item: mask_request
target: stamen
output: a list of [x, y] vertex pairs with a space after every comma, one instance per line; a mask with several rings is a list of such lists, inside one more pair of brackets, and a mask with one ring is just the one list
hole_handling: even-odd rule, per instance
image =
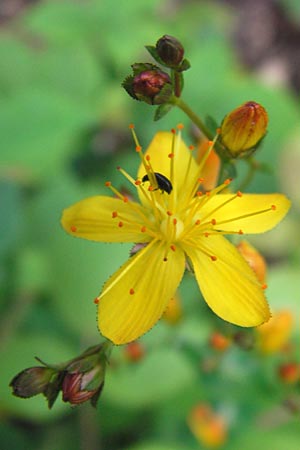
[[112, 218], [116, 218], [118, 215], [117, 211], [113, 211], [112, 214]]
[[214, 255], [210, 256], [210, 257], [212, 261], [216, 261], [217, 259], [218, 258]]
[[121, 220], [118, 224], [118, 225], [120, 228], [124, 226], [124, 224]]
[[147, 228], [146, 230], [146, 226], [142, 226], [141, 228], [141, 232], [144, 232], [142, 233], [146, 232]]
[[264, 284], [260, 287], [264, 290], [267, 289], [268, 285], [267, 287], [267, 284]]
[[129, 291], [130, 296], [131, 295], [134, 295], [135, 292], [133, 288], [132, 287]]
[[216, 225], [217, 221], [216, 223], [216, 219], [213, 218], [211, 221], [212, 226], [213, 225]]
[[275, 211], [277, 209], [276, 205], [271, 205], [271, 209]]
[[93, 302], [95, 303], [93, 304], [99, 304], [99, 298], [96, 297]]
[[71, 232], [75, 233], [77, 231], [77, 227], [73, 225], [70, 227]]
[[184, 124], [180, 123], [178, 124], [177, 125], [177, 129], [179, 130], [183, 130], [184, 128]]
[[176, 250], [176, 247], [173, 243], [170, 247], [171, 250], [174, 251]]
[[130, 183], [134, 185], [135, 183], [135, 179], [129, 175], [126, 171], [119, 166], [117, 168], [118, 171], [122, 173], [122, 174]]

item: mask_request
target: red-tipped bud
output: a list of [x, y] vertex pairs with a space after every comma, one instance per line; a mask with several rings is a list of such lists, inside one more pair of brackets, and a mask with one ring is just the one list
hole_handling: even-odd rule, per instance
[[150, 104], [154, 104], [158, 105], [166, 102], [172, 92], [172, 87], [171, 80], [168, 74], [164, 72], [156, 70], [151, 70], [142, 72], [134, 77], [133, 82], [133, 91], [137, 99], [144, 101]]
[[67, 373], [63, 379], [62, 388], [63, 401], [68, 402], [72, 404], [79, 404], [85, 402], [94, 398], [97, 400], [102, 390], [104, 383], [104, 375], [103, 370], [100, 365], [99, 367], [95, 367], [91, 370], [83, 373], [79, 372]]
[[230, 157], [235, 158], [250, 154], [250, 149], [253, 149], [266, 134], [268, 122], [268, 116], [264, 107], [258, 103], [253, 101], [249, 101], [235, 109], [225, 117], [222, 123], [220, 133], [221, 140], [227, 150]]
[[157, 53], [161, 61], [167, 66], [171, 68], [175, 68], [179, 66], [183, 59], [184, 53], [184, 49], [182, 44], [174, 37], [169, 35], [165, 35], [157, 41], [156, 46]]

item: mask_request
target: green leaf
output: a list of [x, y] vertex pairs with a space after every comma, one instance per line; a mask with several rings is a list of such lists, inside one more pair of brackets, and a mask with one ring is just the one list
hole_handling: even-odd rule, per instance
[[107, 400], [122, 407], [133, 408], [141, 408], [160, 405], [182, 392], [195, 379], [196, 373], [190, 363], [184, 355], [175, 350], [169, 349], [160, 349], [150, 353], [137, 365], [131, 365], [120, 367], [114, 371], [108, 371], [106, 387], [104, 393]]

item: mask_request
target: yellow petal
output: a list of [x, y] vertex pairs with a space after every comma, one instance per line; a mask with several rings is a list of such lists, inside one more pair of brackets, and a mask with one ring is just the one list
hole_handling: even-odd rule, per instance
[[[146, 242], [150, 240], [149, 236], [141, 232], [141, 228], [144, 224], [142, 217], [145, 213], [143, 209], [139, 204], [132, 202], [124, 202], [118, 199], [112, 197], [98, 196], [94, 196], [81, 201], [64, 210], [61, 221], [63, 228], [69, 233], [77, 237], [100, 242]], [[117, 216], [113, 217], [113, 212], [117, 212]]]
[[[194, 158], [191, 158], [191, 153], [179, 134], [175, 135], [174, 156], [173, 160], [174, 166], [174, 176], [173, 183], [176, 187], [177, 191], [180, 192], [182, 188], [186, 188], [186, 184], [190, 180], [194, 180], [197, 173], [198, 166]], [[157, 132], [147, 149], [145, 154], [150, 156], [150, 162], [154, 171], [162, 174], [171, 180], [171, 174], [170, 169], [171, 165], [169, 156], [172, 151], [172, 145], [174, 137], [174, 134], [170, 132]], [[142, 178], [146, 173], [143, 163], [141, 164], [138, 171], [138, 177]], [[186, 178], [186, 173], [188, 169], [188, 178]], [[143, 196], [140, 200], [144, 201]]]
[[[234, 246], [222, 236], [210, 236], [207, 238], [203, 238], [198, 248], [188, 247], [184, 249], [191, 260], [195, 271], [196, 278], [204, 298], [209, 306], [218, 316], [227, 321], [237, 325], [247, 327], [259, 325], [267, 321], [270, 317], [269, 308], [263, 290], [254, 273], [247, 263]], [[217, 259], [214, 261], [209, 257], [214, 255]]]
[[184, 253], [178, 249], [174, 252], [169, 250], [167, 261], [163, 261], [165, 254], [165, 245], [159, 242], [154, 241], [129, 260], [105, 283], [99, 299], [98, 314], [99, 327], [102, 334], [116, 344], [125, 344], [138, 338], [147, 331], [160, 319], [170, 300], [174, 295], [184, 273], [185, 261]]
[[[240, 197], [237, 197], [222, 207], [221, 205], [235, 196], [232, 194], [220, 194], [211, 198], [201, 210], [200, 220], [202, 216], [209, 220], [214, 218], [216, 221], [215, 229], [227, 231], [237, 231], [241, 230], [245, 233], [261, 233], [269, 230], [276, 226], [281, 221], [288, 211], [290, 206], [290, 202], [283, 194], [244, 194]], [[214, 210], [220, 208], [216, 211]]]

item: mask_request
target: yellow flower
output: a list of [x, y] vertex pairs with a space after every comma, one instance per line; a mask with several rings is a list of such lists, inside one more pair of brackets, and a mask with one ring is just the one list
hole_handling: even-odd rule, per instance
[[242, 326], [256, 326], [268, 320], [270, 316], [268, 305], [262, 288], [251, 268], [233, 245], [225, 238], [225, 234], [260, 233], [273, 228], [284, 216], [289, 208], [289, 201], [282, 194], [248, 195], [223, 193], [230, 180], [203, 194], [200, 189], [202, 168], [213, 146], [212, 142], [201, 163], [197, 164], [192, 154], [181, 138], [181, 133], [161, 132], [157, 133], [144, 154], [132, 129], [136, 144], [136, 150], [142, 160], [135, 180], [121, 168], [118, 169], [136, 189], [139, 201], [135, 201], [121, 194], [110, 182], [105, 183], [116, 196], [96, 196], [82, 200], [64, 211], [61, 224], [67, 232], [77, 237], [100, 242], [133, 242], [141, 244], [139, 249], [104, 285], [98, 300], [98, 322], [101, 333], [116, 344], [123, 344], [135, 340], [150, 329], [161, 317], [182, 279], [186, 266], [186, 259], [193, 268], [196, 279], [206, 302], [215, 313], [226, 321]]
[[258, 337], [258, 348], [262, 353], [267, 354], [275, 353], [283, 350], [288, 343], [291, 336], [293, 323], [293, 317], [291, 312], [287, 310], [283, 310], [274, 313], [271, 319], [266, 323], [260, 326], [256, 329]]

